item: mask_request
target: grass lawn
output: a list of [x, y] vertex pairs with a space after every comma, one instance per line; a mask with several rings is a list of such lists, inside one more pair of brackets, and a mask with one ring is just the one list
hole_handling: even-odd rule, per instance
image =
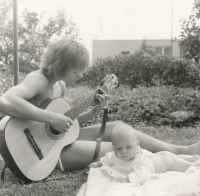
[[[141, 88], [130, 90], [124, 87], [120, 87], [122, 88], [117, 89], [110, 93], [110, 104], [112, 107], [113, 111], [110, 115], [109, 121], [112, 121], [116, 119], [115, 116], [122, 117], [119, 115], [126, 115], [127, 110], [131, 112], [130, 108], [137, 113], [135, 109], [138, 109], [138, 115], [132, 117], [132, 119], [128, 119], [127, 123], [131, 124], [137, 129], [145, 133], [154, 137], [170, 143], [181, 145], [188, 145], [193, 143], [199, 141], [200, 137], [200, 125], [199, 120], [189, 126], [180, 126], [176, 127], [169, 124], [163, 124], [157, 125], [153, 117], [149, 122], [147, 118], [143, 119], [141, 113], [142, 109], [140, 109], [139, 104], [144, 104], [141, 100], [149, 99], [151, 101], [145, 104], [147, 104], [146, 110], [153, 111], [149, 106], [156, 107], [158, 102], [162, 103], [162, 107], [169, 108], [167, 104], [169, 99], [172, 99], [171, 92], [174, 93], [174, 90], [166, 88]], [[0, 195], [26, 196], [30, 195], [34, 196], [38, 195], [45, 196], [43, 195], [54, 196], [64, 195], [67, 196], [75, 196], [82, 184], [86, 182], [87, 178], [87, 174], [80, 171], [67, 171], [63, 173], [59, 170], [54, 170], [52, 174], [46, 179], [39, 182], [27, 184], [18, 180], [7, 168], [5, 176], [5, 181], [0, 183]], [[69, 101], [75, 104], [95, 90], [87, 86], [77, 86], [76, 88], [72, 87], [68, 89]], [[85, 126], [101, 122], [101, 117], [99, 116], [86, 123]], [[195, 93], [192, 89], [188, 90], [185, 89], [179, 90], [176, 89], [176, 92], [179, 92], [180, 97], [186, 92], [191, 94]], [[3, 160], [0, 160], [0, 169], [1, 171], [4, 165]], [[159, 116], [157, 110], [157, 114], [155, 111], [153, 116]], [[182, 98], [174, 100], [182, 101], [184, 102]], [[169, 97], [168, 100], [166, 98], [166, 93]], [[117, 106], [117, 113], [114, 112]], [[133, 99], [138, 101], [134, 103]], [[173, 108], [176, 106], [172, 105], [173, 106], [169, 106]], [[154, 104], [153, 100], [157, 100]], [[192, 110], [192, 107], [189, 108]], [[136, 116], [138, 117], [136, 120]]]

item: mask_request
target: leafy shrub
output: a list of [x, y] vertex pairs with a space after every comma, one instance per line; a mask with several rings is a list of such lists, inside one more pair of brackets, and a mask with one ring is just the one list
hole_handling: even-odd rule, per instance
[[[200, 117], [200, 103], [199, 105], [200, 98], [199, 91], [187, 88], [179, 88], [171, 86], [155, 87], [140, 87], [131, 89], [130, 87], [126, 86], [121, 86], [118, 88], [113, 90], [109, 93], [110, 95], [109, 108], [110, 109], [109, 116], [109, 121], [113, 121], [118, 120], [123, 121], [134, 126], [143, 123], [154, 126], [168, 125], [177, 127], [188, 126], [192, 126], [199, 123]], [[84, 86], [78, 86], [68, 89], [67, 93], [69, 97], [73, 104], [75, 104], [85, 98], [94, 91], [94, 87]], [[194, 114], [190, 118], [182, 120], [177, 121], [177, 119], [171, 117], [173, 113], [179, 111], [183, 111]], [[102, 119], [103, 111], [99, 116], [95, 117], [83, 125], [87, 126], [103, 122]]]
[[[142, 87], [131, 89], [128, 87], [120, 87], [115, 93], [111, 100], [110, 106], [111, 110], [110, 119], [111, 121], [116, 120], [122, 120], [130, 124], [136, 124], [142, 122], [152, 125], [163, 125], [186, 126], [194, 124], [200, 120], [199, 104], [200, 96], [197, 90], [193, 90], [186, 88], [179, 88], [167, 86], [168, 87], [153, 87], [145, 88], [147, 87]], [[177, 123], [175, 119], [170, 119], [170, 114], [176, 111], [190, 111], [194, 113], [193, 117], [183, 122], [179, 122]]]
[[166, 56], [154, 55], [154, 56], [147, 53], [142, 50], [140, 50], [134, 54], [125, 56], [119, 55], [114, 57], [110, 57], [102, 59], [97, 59], [94, 63], [84, 75], [78, 82], [82, 84], [98, 85], [101, 80], [108, 74], [114, 73], [118, 78], [120, 84], [129, 86], [132, 88], [139, 86], [152, 86], [173, 85], [176, 87], [198, 87], [200, 83], [200, 64], [196, 64], [191, 62], [191, 61], [176, 59], [172, 57]]

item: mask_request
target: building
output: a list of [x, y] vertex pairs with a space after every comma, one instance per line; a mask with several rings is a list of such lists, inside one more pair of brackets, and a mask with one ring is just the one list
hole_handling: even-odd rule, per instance
[[[109, 56], [113, 56], [121, 54], [127, 55], [125, 54], [132, 54], [136, 52], [140, 47], [144, 40], [93, 40], [92, 53], [93, 60], [97, 59], [98, 58], [104, 58]], [[183, 50], [179, 47], [178, 43], [174, 41], [172, 43], [170, 39], [168, 40], [160, 39], [162, 40], [145, 40], [146, 44], [151, 47], [155, 48], [156, 53], [158, 53], [162, 55], [171, 55], [175, 57], [179, 58], [184, 55], [183, 54]]]

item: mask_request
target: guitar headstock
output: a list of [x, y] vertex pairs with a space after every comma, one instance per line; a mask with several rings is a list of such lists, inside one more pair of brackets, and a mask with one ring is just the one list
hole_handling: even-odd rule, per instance
[[113, 74], [109, 75], [107, 75], [104, 79], [104, 86], [105, 86], [107, 91], [109, 91], [114, 88], [117, 87], [118, 83], [118, 81], [117, 77]]

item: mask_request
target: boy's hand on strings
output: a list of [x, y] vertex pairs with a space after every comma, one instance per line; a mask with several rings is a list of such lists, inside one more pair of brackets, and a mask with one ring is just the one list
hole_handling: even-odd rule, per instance
[[57, 131], [61, 133], [63, 133], [68, 132], [68, 131], [73, 124], [72, 120], [64, 115], [59, 113], [55, 113], [53, 122], [51, 124], [52, 127]]
[[108, 106], [108, 103], [109, 95], [105, 94], [99, 95], [101, 94], [97, 94], [96, 97], [96, 98], [99, 102], [99, 103], [96, 107], [97, 109], [102, 110], [103, 108]]
[[97, 93], [96, 98], [99, 102], [97, 106], [94, 107], [93, 112], [93, 113], [97, 115], [103, 108], [108, 106], [108, 103], [109, 95], [105, 94], [100, 94], [102, 95], [98, 94]]

